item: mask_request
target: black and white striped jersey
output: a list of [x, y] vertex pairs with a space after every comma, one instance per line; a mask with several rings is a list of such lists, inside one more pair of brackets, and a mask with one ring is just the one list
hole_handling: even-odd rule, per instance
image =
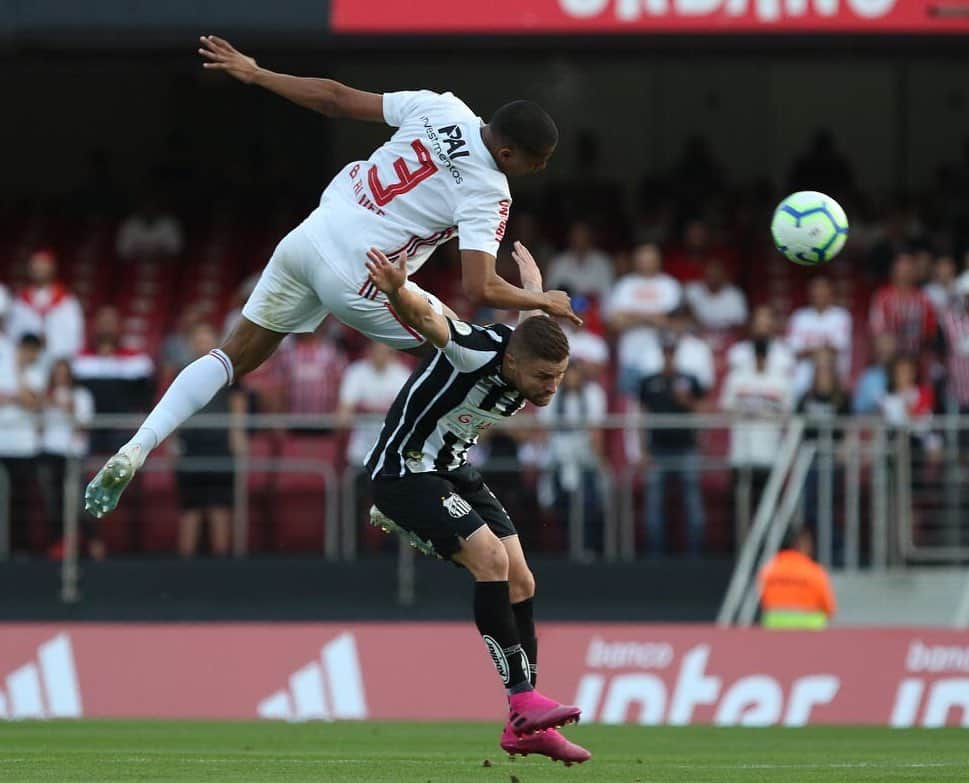
[[424, 361], [414, 372], [395, 400], [385, 420], [379, 438], [367, 457], [366, 466], [372, 478], [405, 476], [410, 474], [453, 471], [465, 464], [467, 453], [482, 431], [520, 410], [524, 405], [524, 397], [500, 376], [502, 361], [513, 330], [505, 325], [480, 326], [449, 319], [451, 338], [448, 344]]

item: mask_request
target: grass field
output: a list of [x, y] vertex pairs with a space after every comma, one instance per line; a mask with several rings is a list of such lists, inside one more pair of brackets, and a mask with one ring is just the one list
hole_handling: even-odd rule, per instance
[[0, 723], [0, 781], [14, 783], [96, 781], [103, 783], [117, 781], [343, 783], [523, 783], [558, 781], [625, 783], [772, 783], [920, 781], [935, 783], [969, 780], [969, 732], [962, 730], [899, 730], [864, 728], [750, 729], [705, 728], [573, 727], [567, 733], [594, 753], [591, 762], [567, 769], [539, 756], [512, 761], [497, 748], [497, 726], [480, 724], [318, 723], [309, 724], [79, 721]]

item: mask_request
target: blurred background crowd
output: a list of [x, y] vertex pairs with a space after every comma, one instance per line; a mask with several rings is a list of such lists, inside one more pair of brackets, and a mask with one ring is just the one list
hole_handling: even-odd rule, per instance
[[[540, 522], [526, 527], [534, 545], [553, 552], [564, 547], [569, 514], [582, 513], [586, 558], [602, 554], [602, 521], [608, 493], [601, 476], [633, 469], [642, 484], [642, 546], [648, 554], [731, 552], [735, 544], [732, 480], [744, 469], [758, 493], [776, 456], [783, 417], [798, 410], [816, 420], [858, 413], [911, 429], [915, 446], [929, 461], [940, 457], [939, 435], [918, 423], [937, 412], [969, 412], [969, 143], [938, 171], [933, 188], [880, 198], [861, 190], [833, 134], [821, 128], [795, 161], [783, 186], [731, 182], [704, 135], [689, 137], [666, 170], [642, 180], [632, 194], [601, 165], [599, 135], [580, 134], [572, 177], [549, 175], [542, 187], [515, 202], [506, 237], [527, 244], [543, 268], [546, 287], [568, 290], [585, 325], [569, 331], [573, 357], [562, 390], [534, 422], [486, 436], [474, 456], [514, 515]], [[12, 549], [60, 557], [65, 463], [72, 457], [109, 455], [128, 438], [128, 429], [90, 428], [94, 415], [146, 412], [184, 365], [216, 346], [234, 320], [276, 242], [310, 210], [312, 201], [241, 186], [211, 209], [199, 208], [177, 137], [155, 167], [151, 186], [136, 200], [114, 187], [110, 152], [92, 152], [87, 181], [68, 212], [25, 199], [5, 205], [0, 255], [0, 462], [11, 480]], [[375, 430], [358, 415], [384, 413], [413, 365], [410, 357], [394, 353], [327, 319], [316, 333], [290, 336], [266, 365], [217, 397], [205, 412], [234, 415], [239, 425], [226, 430], [185, 430], [167, 446], [169, 469], [146, 475], [130, 498], [140, 523], [106, 531], [88, 518], [81, 523], [90, 556], [123, 551], [229, 552], [235, 456], [315, 456], [342, 468], [360, 464]], [[824, 191], [841, 201], [852, 223], [847, 247], [836, 261], [816, 270], [791, 265], [771, 248], [767, 227], [778, 198], [797, 188]], [[456, 242], [441, 246], [418, 279], [462, 315], [480, 322], [514, 319], [517, 314], [476, 311], [463, 295]], [[731, 428], [699, 432], [687, 426], [638, 431], [651, 414], [721, 413], [735, 415]], [[259, 552], [310, 549], [306, 535], [267, 516], [251, 546]], [[317, 417], [330, 428], [246, 430], [246, 413], [295, 413]], [[255, 474], [248, 489], [299, 495], [300, 482]], [[224, 469], [204, 474], [178, 468], [187, 457], [225, 459]], [[705, 472], [702, 460], [721, 454], [733, 471]], [[151, 533], [157, 508], [178, 508], [159, 532]], [[503, 247], [498, 271], [515, 281], [515, 265]], [[605, 427], [609, 417], [627, 416], [629, 427]], [[252, 157], [253, 180], [259, 181], [259, 156]]]

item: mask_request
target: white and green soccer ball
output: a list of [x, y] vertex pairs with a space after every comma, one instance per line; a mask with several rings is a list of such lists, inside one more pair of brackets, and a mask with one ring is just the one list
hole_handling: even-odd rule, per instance
[[771, 233], [778, 250], [789, 260], [798, 264], [811, 266], [826, 263], [834, 258], [844, 246], [848, 231], [847, 217], [841, 206], [831, 197], [819, 192], [802, 191], [791, 194], [780, 203], [774, 212], [771, 224]]

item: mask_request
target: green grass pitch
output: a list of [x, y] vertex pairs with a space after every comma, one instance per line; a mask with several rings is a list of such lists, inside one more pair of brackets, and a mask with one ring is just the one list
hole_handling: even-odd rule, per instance
[[593, 752], [592, 761], [569, 769], [536, 755], [511, 761], [496, 745], [500, 726], [483, 724], [375, 723], [304, 724], [131, 721], [84, 721], [0, 723], [0, 780], [15, 783], [51, 783], [141, 781], [263, 783], [535, 783], [546, 781], [637, 783], [775, 783], [924, 781], [934, 783], [969, 781], [969, 733], [965, 730], [897, 730], [874, 728], [736, 729], [699, 727], [671, 728], [577, 726], [566, 732]]

